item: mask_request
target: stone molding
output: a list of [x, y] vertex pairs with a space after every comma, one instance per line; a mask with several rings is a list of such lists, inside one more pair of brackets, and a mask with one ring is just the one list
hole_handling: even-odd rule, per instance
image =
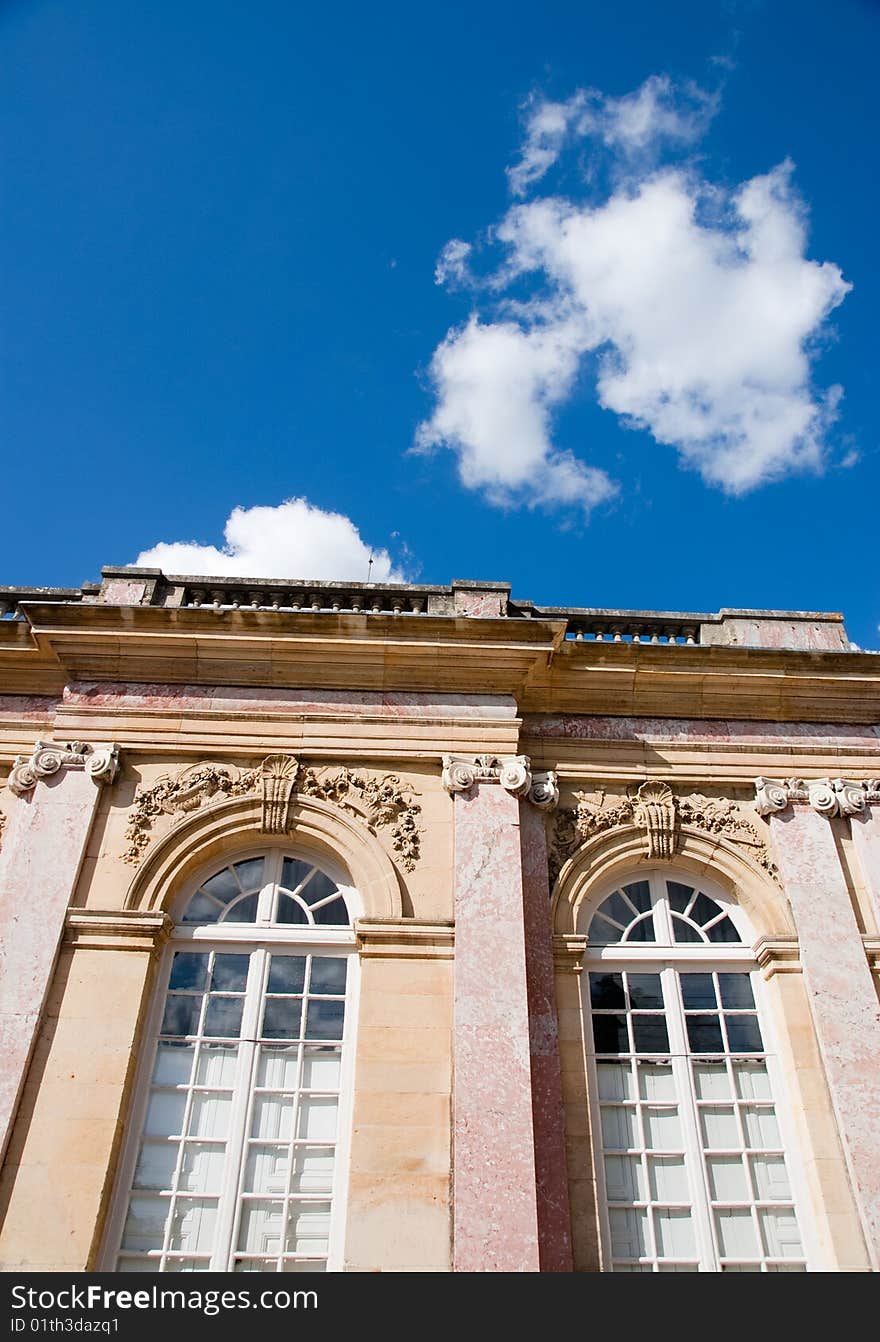
[[173, 927], [172, 919], [163, 911], [124, 910], [96, 911], [85, 909], [69, 909], [65, 921], [64, 944], [82, 949], [101, 949], [131, 951], [152, 951], [164, 945]]
[[94, 747], [86, 743], [76, 741], [64, 744], [38, 740], [30, 756], [17, 756], [7, 780], [8, 787], [15, 796], [23, 797], [33, 790], [39, 780], [52, 777], [63, 769], [83, 770], [98, 784], [113, 784], [120, 767], [118, 746], [113, 743]]
[[420, 830], [416, 818], [420, 809], [410, 789], [393, 773], [377, 778], [345, 768], [332, 773], [327, 768], [303, 769], [297, 756], [274, 754], [266, 757], [257, 768], [242, 769], [230, 764], [205, 761], [185, 768], [174, 775], [163, 775], [150, 787], [137, 790], [125, 833], [128, 844], [122, 860], [138, 866], [150, 842], [153, 823], [162, 814], [181, 816], [196, 810], [213, 801], [257, 794], [261, 804], [260, 831], [265, 834], [285, 834], [289, 831], [291, 806], [297, 796], [321, 799], [342, 808], [374, 834], [386, 828], [396, 860], [405, 871], [413, 871], [420, 855]]
[[559, 810], [550, 845], [551, 885], [555, 881], [563, 865], [583, 844], [604, 831], [628, 825], [643, 831], [644, 856], [653, 860], [671, 860], [679, 850], [682, 826], [721, 836], [749, 850], [753, 858], [776, 880], [777, 873], [764, 840], [737, 802], [725, 798], [717, 799], [695, 793], [679, 798], [664, 781], [648, 778], [637, 787], [634, 794], [608, 800], [604, 790], [574, 792], [577, 807]]
[[777, 973], [801, 972], [801, 965], [799, 955], [799, 943], [797, 937], [785, 936], [772, 936], [766, 935], [759, 938], [753, 947], [753, 952], [765, 979], [770, 979]]
[[371, 919], [361, 918], [356, 920], [355, 927], [358, 947], [362, 958], [426, 959], [451, 960], [454, 956], [454, 925], [450, 922], [430, 922], [405, 919]]
[[498, 783], [515, 797], [527, 800], [539, 810], [551, 811], [557, 806], [559, 795], [557, 775], [554, 771], [532, 773], [530, 758], [526, 755], [512, 756], [443, 754], [441, 783], [450, 796], [467, 791], [477, 783]]
[[837, 816], [848, 817], [863, 813], [869, 804], [880, 804], [880, 780], [874, 779], [853, 781], [841, 778], [810, 780], [792, 778], [781, 780], [759, 777], [755, 781], [756, 796], [755, 807], [760, 816], [776, 815], [793, 803], [809, 804], [814, 811], [829, 818]]
[[553, 934], [552, 945], [554, 968], [559, 971], [580, 974], [583, 968], [583, 960], [587, 947], [587, 935], [575, 933], [561, 934]]

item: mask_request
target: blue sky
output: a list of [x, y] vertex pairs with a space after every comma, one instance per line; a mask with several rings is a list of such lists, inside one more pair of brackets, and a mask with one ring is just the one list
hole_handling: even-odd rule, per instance
[[515, 595], [548, 604], [701, 610], [730, 606], [844, 610], [851, 639], [880, 648], [875, 516], [880, 472], [875, 357], [879, 5], [871, 0], [708, 0], [447, 4], [437, 11], [405, 3], [309, 7], [285, 2], [7, 0], [0, 8], [0, 476], [3, 505], [1, 581], [10, 584], [74, 584], [145, 553], [168, 570], [365, 579], [368, 551], [376, 551], [375, 575], [438, 583], [465, 576], [510, 579]]

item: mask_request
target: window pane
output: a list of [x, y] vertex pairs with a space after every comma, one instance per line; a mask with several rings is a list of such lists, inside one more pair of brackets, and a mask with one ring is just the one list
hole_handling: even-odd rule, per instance
[[772, 1099], [768, 1072], [765, 1064], [761, 1062], [736, 1062], [733, 1066], [738, 1098], [747, 1099], [768, 1100]]
[[754, 1009], [755, 1005], [750, 976], [746, 973], [722, 973], [718, 975], [722, 1006], [737, 1009]]
[[702, 1015], [687, 1016], [687, 1030], [690, 1047], [693, 1053], [720, 1053], [724, 1051], [724, 1047], [719, 1020], [717, 1016]]
[[270, 970], [268, 978], [267, 991], [271, 994], [297, 994], [302, 992], [304, 987], [306, 961], [304, 956], [294, 956], [272, 955], [270, 962]]
[[344, 995], [346, 986], [347, 962], [343, 957], [313, 957], [312, 962], [309, 995], [322, 994]]
[[195, 1046], [191, 1044], [182, 1044], [163, 1042], [158, 1045], [153, 1081], [159, 1085], [187, 1085], [190, 1079], [195, 1052]]
[[699, 926], [702, 926], [722, 912], [721, 907], [701, 891], [697, 896], [690, 910], [688, 917]]
[[648, 913], [651, 908], [651, 899], [649, 882], [644, 880], [630, 883], [623, 887], [624, 892], [629, 900], [640, 913]]
[[593, 1015], [593, 1029], [594, 1045], [596, 1053], [612, 1053], [629, 1052], [629, 1047], [626, 1020], [625, 1016], [599, 1015]]
[[620, 941], [623, 934], [623, 929], [614, 926], [602, 916], [601, 912], [597, 912], [591, 922], [589, 928], [589, 941], [598, 944], [610, 944]]
[[230, 923], [251, 923], [255, 921], [257, 915], [259, 895], [253, 894], [242, 898], [227, 908], [223, 921]]
[[742, 1143], [733, 1107], [716, 1105], [704, 1107], [701, 1111], [701, 1120], [704, 1146], [708, 1149], [738, 1149]]
[[675, 913], [684, 913], [693, 894], [693, 888], [689, 886], [673, 881], [666, 881], [669, 905]]
[[243, 997], [210, 997], [208, 1003], [204, 1027], [204, 1035], [214, 1037], [239, 1037], [244, 1003]]
[[265, 1038], [298, 1038], [300, 1034], [302, 1010], [302, 998], [272, 998], [267, 1000], [265, 1006], [262, 1033]]
[[682, 1131], [677, 1109], [646, 1107], [643, 1111], [646, 1147], [655, 1150], [679, 1150], [682, 1145]]
[[309, 920], [304, 907], [294, 898], [284, 894], [279, 894], [277, 903], [276, 922], [283, 925], [307, 924]]
[[171, 996], [167, 999], [160, 1032], [165, 1035], [188, 1036], [197, 1035], [203, 998], [194, 994], [184, 996]]
[[297, 1129], [297, 1138], [313, 1141], [335, 1141], [338, 1104], [336, 1097], [316, 1096], [302, 1096], [301, 1101]]
[[190, 1136], [218, 1139], [225, 1138], [228, 1134], [228, 1129], [231, 1110], [231, 1097], [225, 1093], [198, 1092], [194, 1094], [188, 1130]]
[[297, 1086], [298, 1053], [297, 1047], [264, 1047], [260, 1048], [260, 1057], [257, 1080], [258, 1086], [281, 1090], [292, 1090]]
[[242, 890], [246, 892], [260, 889], [263, 883], [264, 859], [261, 857], [240, 862], [235, 865], [235, 871]]
[[647, 1053], [657, 1053], [668, 1052], [669, 1045], [665, 1018], [660, 1015], [645, 1015], [633, 1014], [633, 1025], [634, 1045], [636, 1052]]
[[710, 942], [717, 943], [740, 943], [741, 939], [729, 917], [725, 917], [707, 930], [706, 934]]
[[629, 1064], [599, 1062], [597, 1066], [599, 1095], [601, 1099], [618, 1100], [633, 1098], [633, 1087], [631, 1070]]
[[693, 973], [688, 972], [679, 974], [683, 1003], [686, 1009], [704, 1009], [715, 1010], [717, 1004], [713, 976], [709, 973]]
[[244, 1189], [248, 1192], [281, 1196], [286, 1193], [290, 1150], [287, 1144], [260, 1145], [252, 1144], [249, 1150], [246, 1161]]
[[680, 943], [691, 943], [704, 941], [701, 935], [690, 923], [673, 914], [672, 921], [675, 942]]
[[335, 1090], [339, 1088], [340, 1078], [341, 1055], [338, 1049], [306, 1047], [303, 1054], [303, 1073], [302, 1084], [305, 1089], [326, 1090]]
[[644, 1009], [653, 1008], [663, 1008], [664, 1004], [663, 1000], [660, 974], [647, 974], [627, 973], [627, 982], [631, 1007]]
[[697, 1098], [701, 1100], [728, 1100], [732, 1098], [731, 1087], [726, 1065], [722, 1062], [716, 1063], [702, 1063], [695, 1063], [693, 1068], [697, 1094]]
[[638, 1065], [639, 1093], [641, 1098], [662, 1102], [674, 1102], [676, 1098], [675, 1080], [671, 1064], [653, 1063], [640, 1063]]
[[135, 1188], [160, 1190], [171, 1188], [178, 1152], [178, 1144], [170, 1141], [144, 1141], [140, 1152], [133, 1184]]
[[655, 1209], [655, 1230], [658, 1254], [663, 1257], [677, 1258], [690, 1257], [695, 1253], [695, 1241], [692, 1217], [689, 1209]]
[[308, 906], [312, 906], [337, 892], [337, 883], [324, 873], [316, 870], [314, 875], [308, 883], [302, 893]]
[[653, 943], [655, 939], [653, 916], [647, 916], [641, 918], [631, 926], [624, 936], [624, 940], [628, 942], [645, 943]]
[[235, 1081], [238, 1050], [236, 1045], [203, 1044], [200, 1049], [196, 1078], [196, 1083], [201, 1086], [223, 1089], [231, 1088]]
[[346, 904], [343, 897], [339, 896], [328, 903], [312, 910], [315, 923], [319, 925], [346, 926], [351, 922]]
[[791, 1207], [759, 1211], [761, 1230], [768, 1256], [785, 1258], [790, 1257], [798, 1258], [802, 1256], [803, 1250], [795, 1216]]
[[215, 955], [210, 987], [213, 991], [230, 992], [243, 992], [246, 987], [250, 957], [246, 954], [231, 954], [219, 953]]
[[251, 1135], [256, 1138], [289, 1141], [292, 1135], [294, 1100], [293, 1096], [277, 1095], [258, 1095], [254, 1100], [251, 1131]]
[[724, 1202], [739, 1202], [748, 1201], [750, 1196], [747, 1178], [741, 1156], [709, 1156], [706, 1161], [710, 1187], [710, 1195], [713, 1200]]
[[226, 1146], [222, 1143], [205, 1143], [189, 1142], [185, 1145], [178, 1187], [184, 1191], [205, 1194], [219, 1194], [222, 1188], [224, 1168], [226, 1159]]
[[165, 1228], [171, 1209], [170, 1200], [157, 1197], [131, 1197], [121, 1245], [125, 1249], [142, 1251], [161, 1248], [163, 1243]]
[[169, 983], [169, 989], [179, 989], [204, 990], [207, 984], [207, 977], [209, 958], [208, 953], [176, 952], [173, 957], [172, 968]]
[[780, 1156], [751, 1156], [752, 1171], [758, 1198], [766, 1201], [773, 1200], [788, 1201], [792, 1196], [784, 1158]]
[[327, 1252], [330, 1226], [330, 1203], [292, 1203], [289, 1210], [285, 1249], [288, 1253], [318, 1254]]
[[323, 1039], [341, 1040], [343, 1036], [344, 1020], [344, 1001], [309, 998], [305, 1036], [314, 1040]]
[[622, 974], [598, 973], [590, 973], [590, 981], [591, 1003], [594, 1008], [617, 1009], [624, 1009], [626, 1004], [623, 986]]
[[633, 1106], [614, 1106], [602, 1105], [601, 1113], [602, 1141], [607, 1151], [633, 1149], [641, 1144], [636, 1133], [636, 1112]]
[[170, 1092], [155, 1091], [150, 1097], [144, 1128], [145, 1135], [162, 1137], [178, 1134], [182, 1132], [188, 1094], [184, 1091]]
[[763, 1043], [757, 1017], [748, 1015], [738, 1016], [726, 1015], [725, 1020], [727, 1029], [730, 1051], [735, 1052], [761, 1052], [763, 1048]]
[[293, 858], [284, 858], [281, 883], [285, 889], [292, 892], [296, 891], [313, 869], [312, 865]]
[[235, 898], [242, 892], [232, 870], [227, 868], [203, 883], [201, 889], [222, 903], [226, 903]]
[[209, 898], [198, 891], [189, 902], [183, 919], [183, 923], [208, 923], [217, 922], [225, 906], [217, 901]]
[[612, 1242], [612, 1253], [615, 1257], [636, 1258], [648, 1253], [647, 1211], [643, 1209], [611, 1209], [609, 1214]]
[[334, 1152], [332, 1147], [300, 1147], [295, 1149], [291, 1183], [291, 1191], [295, 1193], [328, 1193], [332, 1191], [334, 1170]]
[[629, 1202], [646, 1200], [647, 1194], [641, 1160], [638, 1156], [605, 1155], [604, 1162], [607, 1198], [611, 1201], [625, 1201]]
[[281, 1243], [284, 1208], [283, 1201], [265, 1201], [246, 1202], [243, 1207], [239, 1232], [238, 1248], [254, 1253], [278, 1255], [281, 1251]]
[[616, 891], [601, 904], [599, 911], [607, 917], [625, 928], [633, 921], [635, 915], [632, 909], [619, 892]]
[[775, 1113], [771, 1106], [743, 1106], [742, 1112], [749, 1148], [781, 1149], [781, 1139]]
[[715, 1218], [721, 1256], [732, 1258], [755, 1258], [759, 1256], [759, 1249], [751, 1212], [746, 1210], [720, 1209], [715, 1211]]
[[684, 1157], [675, 1156], [649, 1158], [651, 1190], [651, 1198], [656, 1201], [667, 1202], [689, 1202], [689, 1192]]

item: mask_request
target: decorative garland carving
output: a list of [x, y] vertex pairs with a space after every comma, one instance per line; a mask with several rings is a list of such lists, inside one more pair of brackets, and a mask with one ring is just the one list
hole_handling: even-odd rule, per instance
[[880, 780], [821, 779], [805, 781], [796, 777], [779, 781], [760, 777], [755, 779], [756, 797], [755, 804], [758, 815], [767, 816], [780, 812], [793, 802], [807, 803], [818, 813], [830, 818], [837, 816], [849, 817], [863, 813], [870, 803], [880, 803]]
[[678, 799], [664, 782], [650, 779], [641, 784], [634, 795], [607, 801], [604, 790], [574, 793], [578, 807], [561, 809], [557, 814], [549, 852], [551, 888], [562, 867], [578, 848], [598, 834], [625, 825], [632, 825], [645, 831], [645, 856], [654, 859], [670, 859], [678, 849], [682, 825], [720, 835], [735, 843], [751, 850], [751, 855], [770, 876], [777, 880], [777, 871], [764, 840], [736, 802], [728, 799], [712, 799], [697, 793]]
[[378, 778], [358, 774], [346, 768], [329, 775], [325, 770], [301, 769], [299, 760], [289, 755], [266, 756], [258, 768], [242, 770], [227, 764], [205, 762], [187, 767], [175, 775], [163, 775], [149, 788], [138, 790], [124, 835], [129, 845], [122, 857], [127, 862], [137, 866], [150, 842], [153, 823], [161, 814], [182, 815], [198, 809], [210, 801], [260, 792], [262, 804], [261, 828], [264, 833], [279, 834], [288, 832], [290, 804], [298, 794], [332, 802], [354, 816], [372, 832], [389, 829], [389, 841], [403, 870], [413, 871], [420, 854], [420, 831], [416, 818], [420, 810], [410, 789], [394, 774]]
[[137, 791], [124, 836], [129, 845], [123, 855], [123, 860], [134, 865], [138, 864], [151, 838], [150, 832], [155, 818], [163, 814], [180, 815], [197, 810], [206, 802], [220, 794], [224, 798], [247, 794], [253, 791], [260, 772], [254, 769], [242, 771], [231, 765], [212, 762], [203, 762], [186, 768], [175, 775], [163, 775], [149, 788]]
[[93, 747], [86, 743], [75, 741], [65, 745], [38, 740], [30, 756], [17, 756], [7, 781], [10, 791], [17, 796], [23, 796], [34, 788], [39, 780], [52, 776], [64, 768], [83, 770], [98, 784], [111, 784], [116, 777], [119, 767], [119, 749], [115, 744]]

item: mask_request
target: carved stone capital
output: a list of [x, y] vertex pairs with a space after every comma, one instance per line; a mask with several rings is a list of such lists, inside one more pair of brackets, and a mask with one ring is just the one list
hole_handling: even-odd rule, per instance
[[840, 816], [849, 817], [862, 813], [870, 803], [880, 803], [880, 780], [848, 780], [843, 778], [810, 780], [792, 778], [779, 781], [760, 777], [755, 780], [756, 792], [756, 809], [760, 815], [766, 816], [781, 812], [792, 803], [808, 803], [815, 812], [830, 818]]
[[111, 784], [116, 777], [119, 767], [119, 752], [117, 744], [111, 744], [94, 747], [82, 742], [62, 744], [38, 740], [30, 756], [17, 756], [7, 781], [10, 790], [17, 796], [23, 796], [34, 789], [38, 781], [52, 776], [64, 769], [84, 770], [97, 784]]
[[451, 795], [469, 790], [476, 783], [498, 783], [514, 796], [527, 799], [539, 809], [552, 810], [558, 802], [558, 782], [555, 772], [532, 773], [528, 756], [461, 755], [445, 754], [442, 758], [442, 784]]

